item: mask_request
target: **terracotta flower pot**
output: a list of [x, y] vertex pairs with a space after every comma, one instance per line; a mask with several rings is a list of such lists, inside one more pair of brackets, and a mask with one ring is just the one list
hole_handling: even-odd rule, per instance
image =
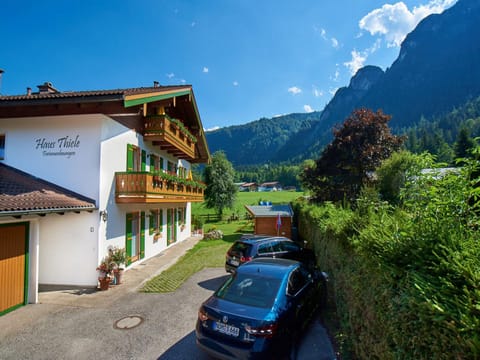
[[100, 286], [100, 290], [104, 291], [109, 289], [109, 287], [111, 280], [109, 277], [102, 277], [98, 279], [99, 281]]

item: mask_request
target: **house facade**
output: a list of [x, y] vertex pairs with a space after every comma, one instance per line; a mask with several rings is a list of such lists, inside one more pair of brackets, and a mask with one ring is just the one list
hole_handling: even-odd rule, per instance
[[262, 192], [277, 191], [281, 191], [282, 189], [280, 182], [276, 181], [274, 182], [265, 182], [259, 185], [258, 187], [258, 191]]
[[[35, 303], [38, 299], [38, 288], [40, 284], [60, 285], [97, 286], [96, 268], [111, 247], [125, 248], [127, 253], [127, 270], [156, 255], [168, 247], [191, 236], [191, 203], [203, 201], [204, 184], [192, 179], [191, 166], [195, 163], [209, 163], [210, 156], [192, 86], [158, 86], [128, 89], [69, 92], [60, 92], [49, 83], [44, 83], [36, 93], [28, 89], [26, 95], [0, 96], [0, 162], [6, 175], [0, 179], [0, 189], [4, 185], [0, 194], [0, 314], [28, 302]], [[21, 253], [24, 262], [13, 264]]]

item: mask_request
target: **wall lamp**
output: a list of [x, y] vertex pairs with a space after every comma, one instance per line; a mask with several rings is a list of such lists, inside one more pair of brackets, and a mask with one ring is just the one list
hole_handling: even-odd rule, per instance
[[108, 219], [108, 215], [107, 210], [104, 210], [99, 212], [101, 218], [105, 223]]

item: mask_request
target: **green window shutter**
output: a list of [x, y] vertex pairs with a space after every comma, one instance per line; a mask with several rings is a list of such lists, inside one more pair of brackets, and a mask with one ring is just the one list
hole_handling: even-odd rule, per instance
[[150, 167], [150, 172], [154, 172], [155, 170], [155, 158], [157, 158], [153, 155], [150, 155], [150, 159], [149, 163]]
[[159, 211], [159, 228], [162, 229], [163, 225], [163, 211], [161, 208]]
[[132, 249], [132, 215], [133, 214], [130, 213], [126, 214], [126, 232], [125, 237], [126, 235], [126, 241], [125, 246], [127, 258], [127, 262], [126, 264], [127, 266], [131, 264], [131, 260], [132, 253], [131, 255]]
[[145, 212], [141, 212], [141, 228], [140, 233], [141, 231], [140, 238], [140, 257], [142, 260], [145, 256], [145, 225], [146, 221]]
[[127, 171], [133, 171], [134, 157], [134, 149], [132, 144], [127, 144]]
[[146, 152], [147, 151], [143, 150], [141, 152], [141, 171], [146, 171]]
[[151, 211], [150, 213], [149, 220], [149, 235], [153, 235], [155, 231], [154, 227], [155, 221], [156, 212], [155, 211]]
[[163, 170], [164, 168], [164, 158], [162, 157], [160, 157], [160, 170]]

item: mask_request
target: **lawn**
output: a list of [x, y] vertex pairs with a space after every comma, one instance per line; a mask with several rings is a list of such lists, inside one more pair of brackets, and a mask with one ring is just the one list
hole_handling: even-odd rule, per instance
[[[244, 220], [232, 221], [223, 220], [217, 222], [205, 224], [204, 231], [208, 231], [214, 229], [221, 230], [224, 234], [223, 239], [217, 240], [201, 240], [172, 266], [147, 282], [140, 291], [157, 293], [170, 292], [174, 291], [186, 281], [190, 276], [203, 269], [209, 267], [220, 267], [224, 266], [226, 252], [233, 242], [237, 239], [244, 233], [249, 233], [253, 232], [253, 221]], [[250, 193], [239, 193], [234, 207], [233, 213], [238, 215], [241, 220], [245, 211], [244, 205], [256, 205], [260, 201], [269, 201], [275, 204], [288, 203], [303, 195], [298, 192], [252, 192]], [[213, 210], [207, 209], [200, 204], [192, 204], [192, 215], [199, 215], [214, 214]]]
[[[274, 204], [282, 204], [289, 203], [305, 194], [301, 192], [285, 191], [279, 191], [277, 192], [241, 192], [237, 193], [237, 197], [233, 207], [233, 209], [226, 209], [223, 215], [231, 215], [232, 213], [242, 218], [246, 211], [245, 205], [258, 205], [260, 201], [268, 201]], [[214, 209], [207, 209], [204, 205], [204, 203], [192, 203], [192, 215], [200, 215], [215, 214]]]

